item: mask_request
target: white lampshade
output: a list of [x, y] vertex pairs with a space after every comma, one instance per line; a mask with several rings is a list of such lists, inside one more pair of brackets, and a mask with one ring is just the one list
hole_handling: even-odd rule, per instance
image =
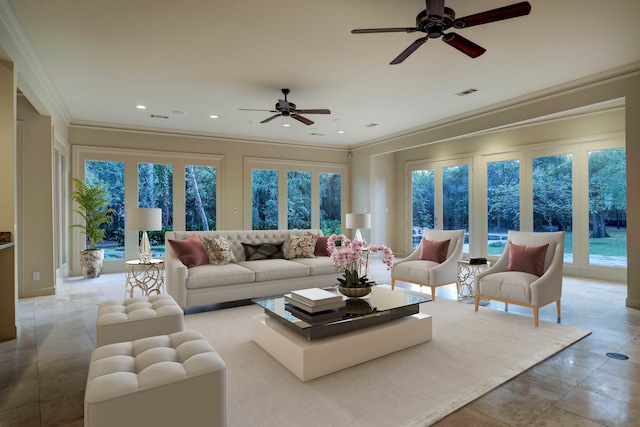
[[369, 229], [371, 226], [371, 213], [346, 213], [346, 221], [345, 228], [350, 229]]
[[370, 213], [347, 213], [346, 215], [345, 228], [350, 229], [356, 229], [354, 236], [354, 240], [359, 241], [363, 241], [360, 229], [367, 229], [371, 227], [371, 217]]
[[148, 236], [147, 230], [162, 230], [162, 210], [159, 208], [129, 208], [127, 212], [126, 222], [128, 230], [142, 230], [143, 233], [138, 252], [138, 258], [141, 264], [147, 264], [151, 262], [152, 258], [152, 254]]
[[128, 230], [140, 230], [144, 231], [149, 230], [162, 230], [162, 210], [159, 208], [131, 208], [127, 210], [126, 222]]

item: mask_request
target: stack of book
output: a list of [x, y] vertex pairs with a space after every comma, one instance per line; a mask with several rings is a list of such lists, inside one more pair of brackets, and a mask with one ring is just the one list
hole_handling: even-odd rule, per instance
[[470, 264], [486, 264], [487, 262], [486, 258], [482, 257], [462, 257], [460, 262], [464, 262]]
[[310, 289], [297, 290], [285, 295], [284, 297], [287, 304], [284, 308], [296, 317], [306, 322], [313, 323], [323, 322], [340, 318], [344, 316], [345, 312], [344, 308], [346, 303], [340, 294], [338, 294], [318, 288], [308, 288]]

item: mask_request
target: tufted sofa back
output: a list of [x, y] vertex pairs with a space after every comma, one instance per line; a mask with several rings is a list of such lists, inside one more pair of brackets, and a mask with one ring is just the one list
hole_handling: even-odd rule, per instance
[[283, 251], [285, 255], [289, 253], [290, 245], [290, 235], [304, 235], [308, 232], [320, 235], [324, 235], [320, 229], [310, 229], [308, 230], [225, 230], [203, 231], [170, 231], [166, 232], [165, 238], [181, 240], [186, 239], [195, 233], [201, 240], [206, 236], [218, 237], [219, 236], [223, 237], [231, 244], [236, 262], [245, 261], [245, 255], [242, 243], [256, 244], [265, 243], [275, 243], [284, 242]]

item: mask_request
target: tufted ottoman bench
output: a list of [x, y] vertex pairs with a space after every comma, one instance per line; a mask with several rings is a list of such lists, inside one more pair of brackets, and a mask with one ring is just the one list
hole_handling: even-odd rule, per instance
[[115, 343], [97, 348], [91, 357], [84, 403], [84, 427], [116, 426], [120, 427], [207, 426], [224, 426], [226, 422], [226, 364], [198, 331], [189, 330], [172, 334], [146, 338], [130, 342]]
[[129, 341], [152, 336], [169, 334], [183, 330], [183, 321], [184, 315], [182, 310], [170, 295], [154, 295], [146, 297], [138, 297], [121, 300], [112, 300], [101, 303], [98, 308], [96, 323], [96, 347], [112, 343]]

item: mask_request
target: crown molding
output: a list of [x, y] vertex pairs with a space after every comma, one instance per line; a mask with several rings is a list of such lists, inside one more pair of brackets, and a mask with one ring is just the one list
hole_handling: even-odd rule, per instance
[[44, 69], [32, 44], [20, 21], [18, 16], [8, 0], [0, 0], [0, 39], [2, 39], [2, 48], [10, 59], [16, 66], [18, 74], [18, 87], [40, 114], [58, 117], [68, 125], [72, 119], [69, 112]]

